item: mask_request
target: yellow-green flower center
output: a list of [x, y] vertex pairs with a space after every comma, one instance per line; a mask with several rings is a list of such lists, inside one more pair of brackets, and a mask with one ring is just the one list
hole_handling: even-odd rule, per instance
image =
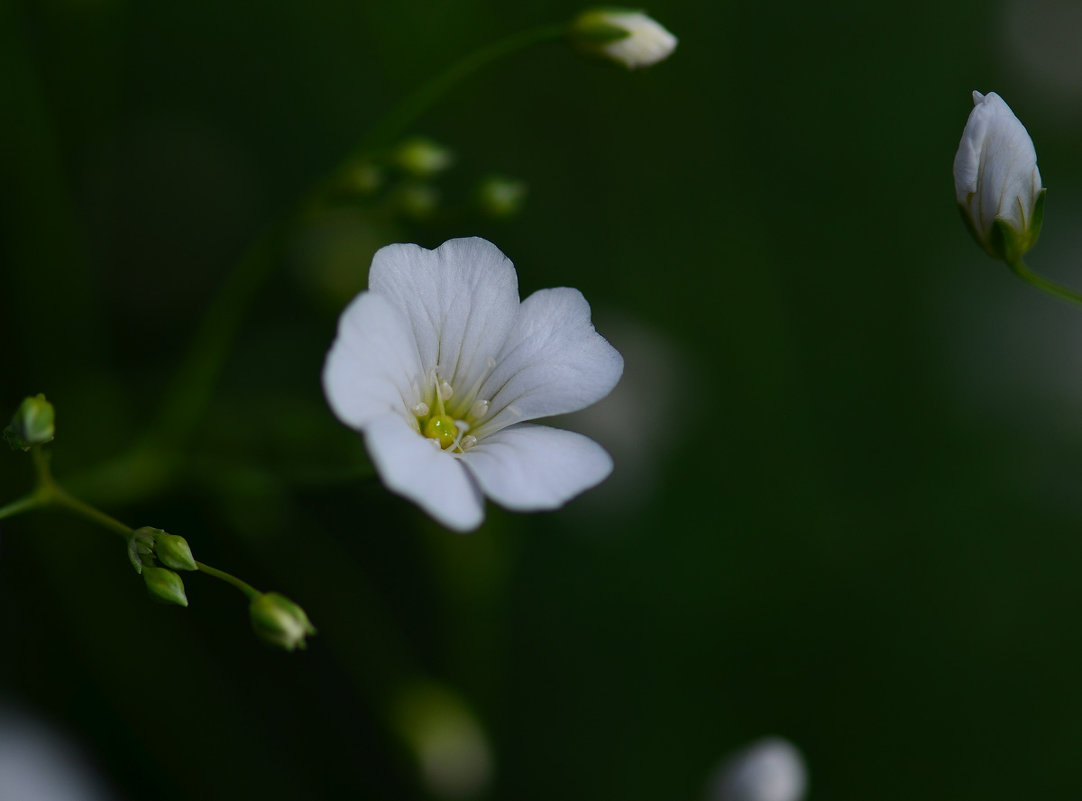
[[424, 399], [412, 407], [411, 411], [416, 418], [419, 432], [443, 450], [460, 454], [477, 443], [477, 437], [467, 432], [478, 427], [489, 414], [490, 402], [486, 399], [476, 397], [485, 378], [495, 365], [489, 360], [484, 371], [467, 393], [459, 395], [448, 381], [440, 379], [436, 370], [430, 371], [427, 383], [430, 387]]

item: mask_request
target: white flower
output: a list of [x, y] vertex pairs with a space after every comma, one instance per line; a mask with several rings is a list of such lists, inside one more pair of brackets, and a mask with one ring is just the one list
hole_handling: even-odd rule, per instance
[[608, 394], [622, 374], [622, 357], [592, 328], [589, 305], [578, 290], [567, 288], [539, 290], [520, 303], [515, 268], [499, 249], [485, 239], [452, 239], [433, 251], [405, 243], [383, 247], [373, 258], [368, 287], [344, 311], [322, 375], [328, 404], [343, 423], [363, 432], [369, 453], [385, 485], [413, 501], [441, 523], [460, 532], [478, 527], [483, 518], [483, 495], [514, 511], [553, 510], [611, 473], [612, 460], [600, 446], [582, 435], [525, 421], [582, 409]]
[[974, 107], [970, 114], [961, 139], [953, 167], [957, 201], [971, 232], [984, 249], [995, 258], [1016, 261], [1036, 242], [1042, 220], [1044, 191], [1037, 166], [1034, 145], [1025, 128], [1002, 99], [995, 92], [984, 95], [973, 91]]
[[787, 740], [777, 737], [769, 737], [754, 743], [728, 758], [717, 771], [713, 779], [708, 797], [712, 801], [800, 801], [804, 798], [807, 786], [807, 773], [801, 753]]
[[667, 58], [675, 50], [678, 39], [652, 18], [638, 11], [619, 9], [593, 9], [578, 16], [572, 25], [572, 37], [583, 47], [624, 65], [629, 69], [650, 66]]

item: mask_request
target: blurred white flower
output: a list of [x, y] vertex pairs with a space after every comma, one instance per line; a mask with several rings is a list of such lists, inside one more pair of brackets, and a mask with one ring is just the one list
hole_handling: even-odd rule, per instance
[[953, 168], [957, 201], [973, 236], [992, 257], [1013, 263], [1035, 244], [1041, 225], [1044, 191], [1037, 166], [1034, 145], [1027, 131], [1003, 100], [995, 93], [983, 94], [973, 91], [974, 105], [962, 135]]
[[612, 469], [611, 458], [600, 446], [582, 435], [524, 421], [580, 410], [608, 394], [618, 381], [624, 365], [620, 354], [592, 327], [589, 304], [575, 288], [542, 289], [519, 303], [516, 269], [500, 250], [483, 238], [452, 239], [433, 251], [404, 243], [383, 248], [374, 256], [368, 286], [343, 313], [323, 371], [324, 390], [332, 410], [343, 423], [363, 432], [371, 458], [387, 488], [412, 500], [441, 523], [460, 532], [476, 528], [484, 518], [483, 495], [514, 511], [551, 510], [603, 480]]
[[84, 759], [66, 739], [38, 721], [0, 705], [0, 798], [4, 801], [104, 801], [112, 797]]
[[674, 50], [678, 42], [677, 38], [652, 18], [637, 10], [611, 9], [591, 9], [578, 16], [572, 25], [571, 34], [580, 47], [613, 60], [631, 69], [653, 65], [667, 58]]
[[803, 759], [799, 751], [789, 742], [781, 738], [771, 737], [758, 741], [731, 756], [720, 766], [711, 782], [708, 801], [801, 801], [804, 797], [807, 785], [807, 775]]

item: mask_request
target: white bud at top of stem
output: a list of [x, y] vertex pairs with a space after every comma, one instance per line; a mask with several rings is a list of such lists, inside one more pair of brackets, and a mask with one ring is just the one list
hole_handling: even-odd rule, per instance
[[1019, 259], [1037, 240], [1043, 215], [1044, 192], [1033, 142], [1025, 128], [1002, 99], [995, 93], [983, 94], [973, 91], [974, 105], [962, 135], [953, 168], [957, 201], [970, 231], [981, 246], [993, 257], [1011, 262]]
[[575, 19], [571, 27], [571, 39], [584, 49], [619, 63], [630, 69], [650, 66], [667, 58], [674, 50], [677, 44], [677, 38], [652, 18], [641, 12], [628, 9], [605, 8], [586, 10]]

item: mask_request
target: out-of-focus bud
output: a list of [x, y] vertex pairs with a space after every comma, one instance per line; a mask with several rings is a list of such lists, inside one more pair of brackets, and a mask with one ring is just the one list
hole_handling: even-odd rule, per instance
[[805, 796], [807, 785], [807, 773], [800, 752], [787, 740], [776, 737], [769, 737], [754, 743], [729, 757], [718, 769], [713, 777], [707, 797], [709, 801], [801, 801]]
[[571, 41], [585, 51], [610, 59], [630, 69], [650, 66], [667, 58], [675, 50], [678, 39], [652, 18], [641, 12], [628, 9], [604, 8], [587, 10], [575, 18], [570, 28]]
[[422, 221], [430, 219], [438, 207], [440, 198], [439, 193], [434, 187], [428, 184], [409, 182], [398, 186], [393, 192], [393, 202], [398, 211], [410, 219]]
[[1003, 100], [995, 93], [983, 94], [973, 91], [974, 107], [967, 120], [953, 166], [957, 202], [970, 232], [985, 251], [994, 258], [1014, 264], [1036, 243], [1042, 223], [1045, 192], [1037, 166], [1034, 145], [1026, 129]]
[[368, 161], [361, 161], [349, 168], [344, 177], [344, 182], [348, 187], [362, 195], [371, 195], [381, 188], [385, 179], [383, 171], [374, 164]]
[[445, 170], [454, 162], [452, 151], [429, 139], [419, 137], [405, 141], [394, 151], [393, 162], [402, 170], [418, 178], [426, 178], [431, 177]]
[[492, 218], [505, 218], [515, 215], [520, 209], [527, 193], [527, 186], [525, 182], [501, 176], [491, 176], [482, 180], [478, 185], [476, 191], [477, 202], [482, 212]]
[[25, 398], [16, 411], [9, 426], [4, 430], [4, 437], [14, 449], [29, 450], [32, 446], [48, 443], [55, 437], [55, 409], [46, 399], [44, 393]]
[[157, 598], [163, 601], [187, 607], [188, 603], [181, 578], [171, 570], [164, 568], [143, 565], [142, 574], [148, 591]]
[[306, 637], [316, 634], [316, 630], [312, 625], [303, 609], [295, 603], [276, 592], [260, 593], [251, 601], [249, 610], [253, 629], [258, 637], [271, 645], [289, 651], [306, 648]]
[[174, 570], [194, 571], [198, 569], [188, 543], [185, 538], [177, 535], [172, 535], [159, 530], [155, 539], [155, 555], [162, 564]]
[[493, 769], [491, 748], [479, 723], [464, 701], [450, 689], [426, 681], [408, 685], [397, 697], [392, 712], [395, 726], [413, 754], [425, 784], [433, 796], [448, 799], [471, 798], [482, 792], [490, 781]]

